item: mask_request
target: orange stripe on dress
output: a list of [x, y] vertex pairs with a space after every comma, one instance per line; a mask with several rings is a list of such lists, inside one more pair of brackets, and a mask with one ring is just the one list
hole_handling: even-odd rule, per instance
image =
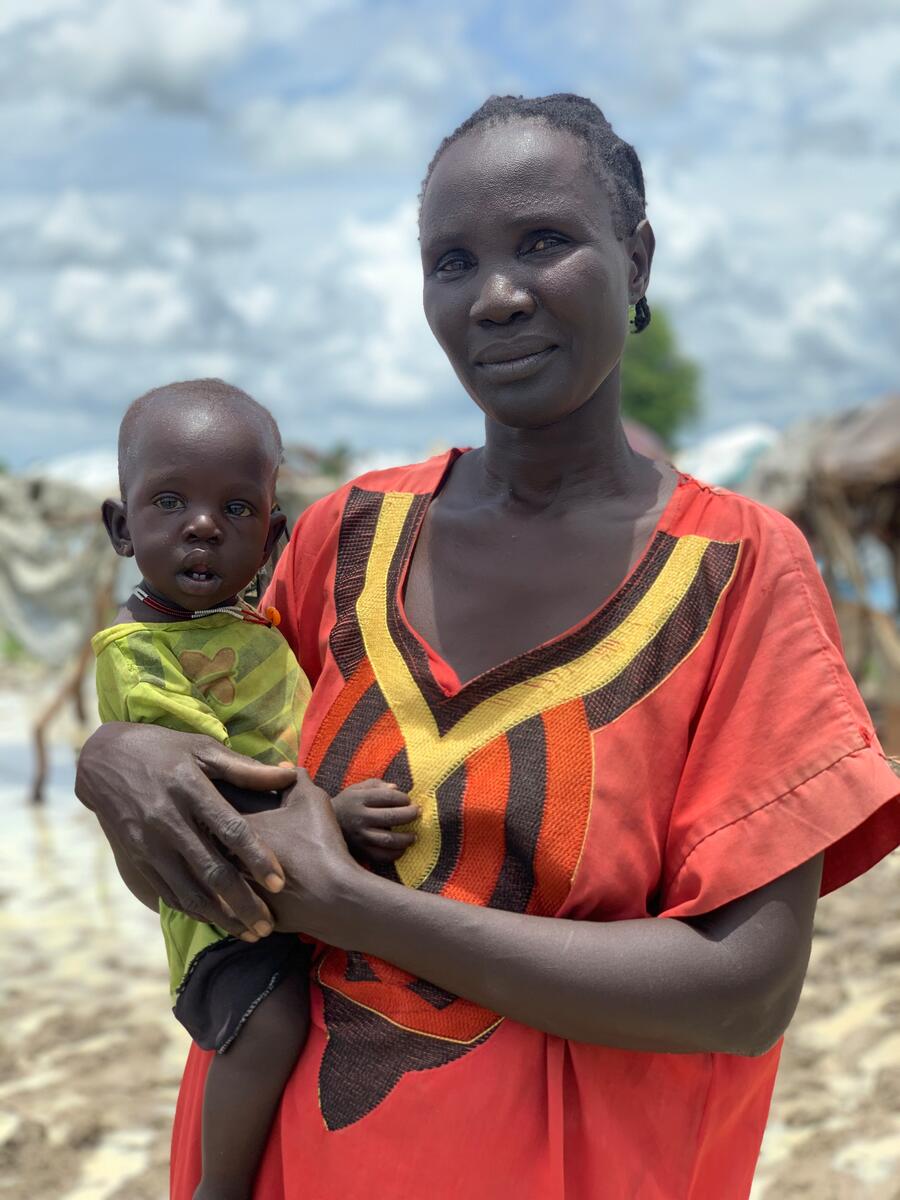
[[387, 710], [374, 724], [357, 749], [345, 775], [342, 787], [346, 787], [371, 778], [382, 778], [388, 767], [397, 754], [404, 748], [405, 742], [393, 713]]
[[533, 915], [553, 915], [559, 910], [567, 895], [580, 857], [590, 812], [593, 789], [593, 742], [582, 699], [577, 699], [542, 714], [546, 741], [546, 790], [542, 825], [534, 856], [535, 885], [526, 912]]
[[507, 738], [504, 734], [472, 754], [466, 762], [466, 784], [462, 810], [462, 840], [457, 864], [441, 893], [448, 897], [473, 904], [486, 905], [492, 895], [505, 858], [505, 817], [508, 800], [510, 776], [510, 762]]
[[436, 1008], [408, 986], [417, 982], [416, 977], [379, 959], [366, 957], [366, 961], [378, 979], [348, 981], [346, 977], [347, 952], [331, 950], [320, 963], [318, 975], [321, 984], [338, 992], [350, 1000], [403, 1027], [430, 1036], [468, 1043], [481, 1035], [498, 1022], [498, 1015], [464, 998], [454, 998], [446, 1007]]
[[364, 659], [334, 701], [325, 716], [313, 741], [304, 764], [310, 775], [314, 778], [319, 769], [331, 743], [358, 702], [374, 681], [374, 673], [368, 660]]

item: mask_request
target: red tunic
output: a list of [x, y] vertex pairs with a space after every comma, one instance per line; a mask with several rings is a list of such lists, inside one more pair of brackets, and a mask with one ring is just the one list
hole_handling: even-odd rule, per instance
[[[383, 776], [410, 791], [423, 810], [416, 843], [395, 866], [398, 882], [468, 902], [533, 914], [599, 921], [699, 915], [760, 887], [824, 850], [823, 894], [866, 870], [900, 841], [898, 788], [843, 659], [831, 606], [803, 537], [787, 519], [755, 503], [683, 476], [642, 558], [616, 593], [578, 626], [464, 685], [408, 625], [401, 603], [405, 573], [424, 512], [458, 450], [419, 465], [371, 473], [312, 506], [300, 520], [267, 599], [284, 615], [281, 627], [315, 688], [303, 728], [301, 759], [329, 792], [368, 777]], [[780, 1046], [761, 1057], [631, 1052], [567, 1041], [510, 1021], [374, 958], [326, 948], [315, 970], [311, 1037], [285, 1093], [254, 1193], [255, 1200], [625, 1200], [736, 1200], [747, 1197], [771, 1098]], [[199, 1176], [200, 1116], [207, 1055], [193, 1047], [188, 1059], [173, 1134], [173, 1197], [189, 1200]]]

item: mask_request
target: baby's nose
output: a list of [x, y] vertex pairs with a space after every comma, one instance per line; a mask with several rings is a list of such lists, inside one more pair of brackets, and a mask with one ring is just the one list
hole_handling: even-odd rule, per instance
[[213, 515], [207, 511], [199, 511], [192, 514], [187, 524], [185, 532], [188, 537], [203, 540], [217, 540], [221, 535], [220, 529]]

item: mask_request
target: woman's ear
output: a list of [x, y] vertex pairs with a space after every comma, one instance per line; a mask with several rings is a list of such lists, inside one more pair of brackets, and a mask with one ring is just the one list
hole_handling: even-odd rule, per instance
[[279, 509], [274, 509], [270, 515], [270, 522], [269, 529], [265, 544], [261, 566], [267, 562], [276, 544], [285, 532], [287, 524], [286, 515]]
[[630, 247], [631, 257], [629, 275], [629, 303], [634, 304], [644, 296], [649, 286], [650, 274], [655, 246], [655, 236], [649, 221], [645, 218], [639, 222], [630, 239]]
[[120, 500], [108, 499], [103, 502], [101, 510], [103, 522], [114, 550], [120, 557], [134, 557], [134, 550], [127, 523], [126, 507], [124, 502]]

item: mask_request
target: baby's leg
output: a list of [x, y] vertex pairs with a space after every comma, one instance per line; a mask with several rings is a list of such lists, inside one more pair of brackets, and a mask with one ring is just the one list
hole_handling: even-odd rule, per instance
[[304, 1044], [309, 1028], [309, 991], [306, 971], [293, 971], [257, 1006], [227, 1052], [215, 1056], [210, 1066], [205, 1087], [202, 1126], [203, 1175], [193, 1200], [251, 1200], [255, 1176], [282, 1093]]

